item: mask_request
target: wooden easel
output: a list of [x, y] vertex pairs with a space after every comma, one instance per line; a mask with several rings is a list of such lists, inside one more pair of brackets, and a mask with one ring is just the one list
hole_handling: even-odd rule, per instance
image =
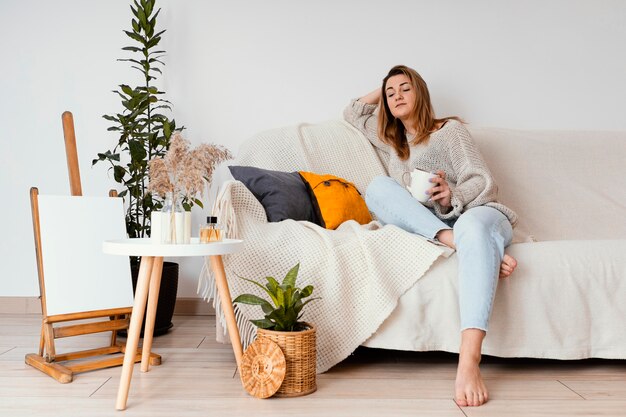
[[[30, 191], [33, 225], [42, 311], [42, 327], [38, 354], [33, 353], [25, 355], [25, 362], [62, 383], [72, 382], [74, 373], [82, 372], [122, 365], [124, 357], [120, 355], [105, 357], [115, 354], [124, 354], [126, 345], [117, 341], [117, 330], [128, 329], [133, 306], [120, 308], [55, 315], [47, 315], [45, 286], [41, 242], [41, 233], [39, 217], [38, 188], [32, 187]], [[72, 113], [65, 111], [62, 117], [70, 186], [72, 196], [82, 196], [82, 192], [73, 119]], [[55, 339], [112, 331], [110, 344], [104, 347], [61, 354], [56, 354]], [[106, 320], [58, 326], [54, 324], [106, 317]], [[161, 365], [161, 356], [150, 352], [150, 365]], [[71, 364], [60, 364], [64, 362], [97, 356], [102, 358], [84, 360]], [[138, 348], [135, 362], [141, 361], [142, 349]], [[110, 197], [117, 197], [117, 193], [111, 190]]]

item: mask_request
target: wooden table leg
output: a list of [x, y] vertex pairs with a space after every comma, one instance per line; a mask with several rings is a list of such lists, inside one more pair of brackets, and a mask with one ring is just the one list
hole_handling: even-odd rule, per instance
[[152, 344], [156, 313], [163, 265], [163, 257], [155, 257], [152, 269], [149, 288], [148, 299], [144, 332], [142, 353], [141, 368], [141, 372], [148, 372], [149, 370], [150, 355]]
[[237, 367], [240, 368], [243, 351], [239, 331], [237, 326], [231, 297], [227, 281], [222, 258], [220, 255], [210, 256], [211, 267], [215, 276], [218, 291], [220, 298], [222, 309], [225, 315], [227, 324], [227, 328], [235, 355]]
[[150, 280], [155, 257], [144, 256], [141, 261], [131, 318], [124, 357], [122, 372], [117, 398], [116, 405], [116, 410], [124, 410], [126, 406], [133, 368], [137, 352], [138, 343], [147, 299]]

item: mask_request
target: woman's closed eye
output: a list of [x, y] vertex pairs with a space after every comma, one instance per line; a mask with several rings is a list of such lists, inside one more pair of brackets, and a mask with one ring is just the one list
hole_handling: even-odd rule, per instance
[[[411, 91], [411, 90], [410, 86], [408, 86], [403, 88], [399, 91], [403, 92], [407, 92]], [[390, 92], [387, 94], [387, 98], [392, 98], [395, 94], [394, 92]]]

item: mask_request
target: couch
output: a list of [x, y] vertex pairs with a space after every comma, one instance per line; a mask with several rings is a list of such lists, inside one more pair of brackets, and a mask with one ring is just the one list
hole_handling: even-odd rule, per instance
[[[529, 131], [479, 127], [467, 125], [499, 186], [499, 200], [517, 212], [520, 219], [507, 252], [518, 259], [518, 267], [511, 277], [499, 281], [488, 334], [484, 342], [483, 353], [496, 356], [566, 359], [601, 358], [626, 359], [626, 168], [626, 132], [578, 131]], [[366, 255], [377, 262], [392, 250], [397, 256], [393, 264], [409, 264], [416, 258], [428, 259], [425, 269], [389, 293], [390, 304], [368, 317], [367, 296], [350, 305], [327, 293], [322, 311], [314, 317], [321, 322], [332, 316], [342, 316], [354, 306], [361, 308], [351, 320], [365, 315], [371, 326], [353, 338], [346, 330], [329, 335], [320, 352], [333, 351], [338, 340], [351, 339], [333, 359], [317, 366], [321, 373], [343, 358], [359, 344], [377, 348], [419, 351], [439, 350], [458, 353], [460, 339], [457, 294], [457, 264], [455, 254], [427, 252], [423, 245], [436, 246], [389, 225], [383, 227], [376, 221], [362, 226], [350, 221], [335, 231], [325, 231], [309, 222], [288, 220], [278, 223], [268, 223], [258, 202], [241, 182], [231, 181], [222, 188], [221, 199], [228, 202], [234, 234], [247, 241], [243, 254], [228, 256], [225, 261], [227, 274], [258, 274], [287, 267], [299, 259], [307, 249], [301, 245], [313, 235], [325, 242], [349, 228], [365, 235], [352, 251], [367, 249]], [[387, 156], [371, 146], [359, 132], [343, 121], [330, 122], [272, 130], [255, 136], [241, 147], [236, 164], [283, 171], [307, 170], [338, 175], [354, 183], [363, 195], [368, 184], [375, 175], [385, 175]], [[385, 269], [353, 270], [351, 265], [341, 275], [315, 277], [317, 289], [370, 274], [365, 283], [393, 281], [406, 272], [392, 270], [393, 265]], [[342, 244], [332, 243], [332, 250], [315, 255], [321, 269], [311, 265], [304, 277], [312, 279], [335, 256], [345, 258]], [[247, 311], [239, 317], [243, 339], [249, 343], [255, 331], [244, 324], [252, 313]], [[263, 237], [274, 234], [289, 244], [264, 247]], [[235, 285], [233, 296], [251, 288]], [[335, 286], [333, 292], [347, 291]], [[377, 253], [375, 245], [386, 251]]]

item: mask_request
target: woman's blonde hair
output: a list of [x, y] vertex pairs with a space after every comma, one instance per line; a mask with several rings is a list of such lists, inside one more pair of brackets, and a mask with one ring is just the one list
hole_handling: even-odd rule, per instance
[[463, 122], [457, 117], [447, 117], [440, 119], [435, 118], [435, 114], [432, 105], [429, 92], [426, 83], [420, 75], [413, 69], [403, 65], [397, 65], [392, 68], [382, 82], [380, 103], [379, 104], [378, 131], [379, 136], [382, 141], [392, 146], [401, 160], [407, 160], [410, 154], [410, 150], [405, 131], [406, 128], [400, 119], [396, 119], [392, 114], [388, 104], [385, 90], [387, 81], [393, 76], [403, 74], [408, 77], [412, 86], [416, 92], [416, 102], [413, 110], [414, 114], [414, 118], [417, 122], [417, 130], [415, 138], [412, 140], [411, 145], [416, 145], [428, 141], [431, 133], [435, 131], [436, 124], [452, 119]]

